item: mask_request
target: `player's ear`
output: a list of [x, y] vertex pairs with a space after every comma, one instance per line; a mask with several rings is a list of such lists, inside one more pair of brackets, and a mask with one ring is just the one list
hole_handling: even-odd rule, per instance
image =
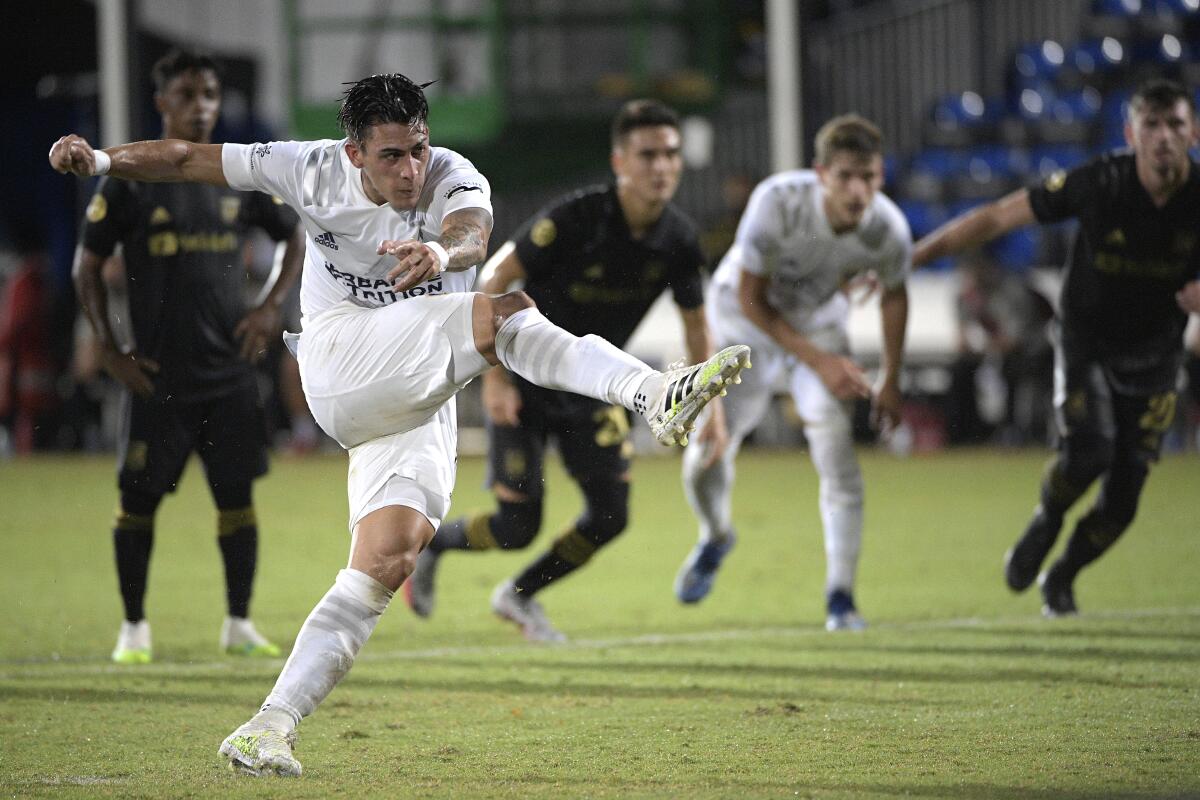
[[154, 97], [154, 104], [157, 112], [161, 115], [165, 114], [166, 112], [165, 98], [163, 94], [159, 92], [155, 92]]
[[348, 139], [345, 145], [346, 152], [352, 164], [357, 168], [361, 169], [363, 166], [363, 153], [360, 147], [352, 139]]
[[1132, 149], [1134, 146], [1135, 142], [1133, 126], [1131, 121], [1127, 120], [1124, 125], [1124, 136], [1126, 144]]

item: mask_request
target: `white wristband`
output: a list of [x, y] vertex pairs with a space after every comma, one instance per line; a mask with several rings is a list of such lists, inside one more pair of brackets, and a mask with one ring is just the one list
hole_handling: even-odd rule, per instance
[[440, 243], [436, 242], [424, 242], [425, 246], [429, 248], [436, 256], [439, 262], [439, 272], [445, 272], [448, 267], [450, 258], [448, 253]]
[[111, 167], [111, 157], [101, 149], [94, 150], [95, 165], [93, 175], [98, 176], [104, 175], [108, 173]]

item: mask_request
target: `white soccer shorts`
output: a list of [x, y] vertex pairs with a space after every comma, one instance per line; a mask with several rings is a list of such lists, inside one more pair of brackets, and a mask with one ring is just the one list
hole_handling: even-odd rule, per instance
[[475, 347], [472, 320], [474, 293], [455, 293], [402, 300], [383, 308], [364, 308], [345, 301], [307, 320], [296, 350], [305, 394], [314, 418], [323, 430], [349, 451], [348, 490], [351, 530], [367, 513], [389, 505], [405, 505], [422, 512], [436, 528], [448, 511], [456, 471], [457, 441], [455, 393], [490, 366]]
[[475, 346], [472, 324], [473, 293], [458, 293], [401, 300], [383, 308], [364, 308], [345, 301], [307, 319], [297, 350], [303, 388], [312, 414], [323, 430], [347, 450], [377, 438], [411, 431], [431, 419], [450, 398], [489, 366]]

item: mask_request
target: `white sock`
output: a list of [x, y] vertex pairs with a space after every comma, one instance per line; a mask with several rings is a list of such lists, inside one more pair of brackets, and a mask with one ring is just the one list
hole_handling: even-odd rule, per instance
[[638, 405], [638, 395], [643, 383], [661, 374], [596, 334], [578, 337], [553, 324], [535, 308], [526, 308], [509, 317], [497, 331], [495, 347], [497, 357], [506, 368], [538, 386], [550, 389], [573, 392], [638, 411], [647, 405], [644, 400]]
[[290, 655], [263, 707], [262, 716], [270, 715], [278, 722], [284, 721], [277, 712], [284, 712], [293, 727], [304, 717], [312, 713], [350, 669], [358, 652], [371, 634], [379, 618], [386, 609], [393, 595], [385, 586], [361, 571], [347, 568], [339, 572], [333, 586], [314, 608], [300, 630]]

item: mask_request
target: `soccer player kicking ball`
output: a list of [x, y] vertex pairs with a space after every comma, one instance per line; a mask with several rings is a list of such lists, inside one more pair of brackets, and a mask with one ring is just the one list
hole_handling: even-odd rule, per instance
[[453, 151], [430, 146], [424, 89], [399, 73], [362, 78], [346, 92], [339, 115], [346, 139], [243, 145], [202, 145], [176, 140], [134, 143], [97, 151], [75, 134], [55, 142], [48, 157], [55, 170], [86, 176], [105, 173], [140, 181], [189, 181], [268, 192], [297, 210], [308, 236], [301, 295], [304, 331], [286, 336], [298, 359], [307, 400], [320, 427], [349, 451], [350, 561], [302, 626], [289, 658], [260, 711], [220, 745], [233, 767], [257, 775], [300, 775], [301, 766], [292, 753], [295, 728], [339, 683], [447, 512], [455, 474], [456, 426], [454, 395], [468, 382], [496, 363], [538, 385], [588, 395], [642, 413], [659, 443], [682, 443], [703, 407], [748, 365], [749, 347], [733, 346], [694, 366], [659, 373], [596, 336], [577, 337], [551, 324], [521, 291], [493, 297], [470, 292], [475, 268], [484, 258], [492, 223], [489, 184], [470, 162]]

